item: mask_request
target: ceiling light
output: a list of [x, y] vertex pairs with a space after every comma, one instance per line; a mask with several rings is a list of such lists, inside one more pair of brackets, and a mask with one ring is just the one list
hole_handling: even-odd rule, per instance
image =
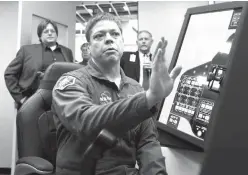
[[88, 9], [88, 12], [92, 14], [93, 12], [93, 10], [92, 9]]
[[123, 8], [126, 12], [127, 11], [129, 10], [126, 4], [125, 6], [124, 4]]

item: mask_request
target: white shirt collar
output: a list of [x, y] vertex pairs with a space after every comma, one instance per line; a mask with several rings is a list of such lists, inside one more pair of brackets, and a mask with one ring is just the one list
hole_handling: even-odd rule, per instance
[[[139, 55], [140, 57], [144, 57], [144, 53], [143, 53], [139, 51]], [[150, 56], [152, 54], [149, 52], [145, 55]]]
[[51, 46], [50, 49], [53, 51], [56, 49], [57, 45], [53, 45], [55, 46]]

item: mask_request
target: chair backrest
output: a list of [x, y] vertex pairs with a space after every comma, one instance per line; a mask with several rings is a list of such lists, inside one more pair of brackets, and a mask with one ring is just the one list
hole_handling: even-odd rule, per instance
[[74, 63], [57, 62], [49, 66], [45, 72], [43, 79], [40, 83], [38, 90], [25, 102], [18, 112], [16, 121], [17, 127], [17, 134], [18, 150], [19, 158], [30, 156], [35, 156], [43, 158], [49, 161], [55, 165], [57, 147], [56, 142], [56, 129], [54, 125], [53, 116], [51, 111], [52, 95], [52, 90], [55, 84], [62, 74], [71, 71], [82, 68], [82, 65]]

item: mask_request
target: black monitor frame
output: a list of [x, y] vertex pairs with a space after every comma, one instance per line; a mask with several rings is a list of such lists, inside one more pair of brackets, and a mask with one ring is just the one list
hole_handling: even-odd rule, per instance
[[[227, 3], [222, 3], [205, 6], [196, 7], [188, 9], [185, 15], [185, 17], [181, 30], [175, 49], [170, 66], [169, 67], [169, 72], [175, 67], [182, 45], [187, 29], [190, 19], [191, 15], [199, 14], [222, 11], [239, 8], [244, 8], [245, 2], [225, 2]], [[203, 151], [205, 147], [205, 143], [208, 137], [208, 133], [206, 136], [205, 141], [200, 140], [180, 131], [174, 129], [158, 121], [157, 125], [159, 130], [161, 134], [168, 135], [173, 136], [176, 138], [174, 140], [178, 139], [188, 143], [190, 145], [196, 146], [196, 147], [200, 148], [201, 151]], [[162, 145], [170, 147], [180, 148], [187, 149], [184, 145], [178, 145], [179, 142], [172, 143], [160, 144]], [[223, 98], [219, 97], [217, 101], [215, 103], [215, 107], [214, 107], [212, 112], [212, 116], [216, 116], [216, 106], [219, 106], [220, 100]], [[158, 120], [160, 116], [164, 102], [164, 100], [163, 99], [158, 115]], [[211, 130], [212, 123], [212, 119], [211, 119], [207, 130]], [[231, 55], [231, 51], [235, 49], [236, 45], [235, 46], [235, 42], [232, 46], [230, 53]], [[238, 25], [237, 30], [240, 28]], [[217, 118], [215, 117], [210, 117], [213, 118]], [[197, 150], [195, 149], [193, 148], [193, 150]], [[166, 138], [163, 139], [166, 140]], [[228, 88], [230, 87], [225, 87]]]
[[229, 87], [224, 89], [220, 97], [221, 102], [215, 112], [219, 117], [215, 118], [212, 123], [212, 127], [209, 133], [208, 139], [206, 142], [206, 154], [200, 175], [212, 175], [219, 174], [223, 175], [244, 174], [248, 174], [247, 162], [248, 150], [248, 141], [247, 137], [248, 131], [248, 109], [247, 104], [248, 94], [247, 90], [248, 88], [248, 82], [247, 78], [248, 72], [247, 65], [248, 67], [248, 48], [247, 50], [248, 42], [248, 2], [243, 8], [239, 24], [241, 27], [236, 29], [236, 39], [233, 44], [237, 47], [232, 48], [230, 54], [231, 59], [230, 62], [230, 67], [227, 72], [227, 78], [224, 83], [224, 86]]

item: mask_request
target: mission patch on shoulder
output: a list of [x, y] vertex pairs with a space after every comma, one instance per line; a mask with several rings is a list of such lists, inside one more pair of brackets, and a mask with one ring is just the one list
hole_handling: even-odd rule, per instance
[[63, 90], [67, 87], [74, 84], [76, 79], [75, 77], [69, 76], [65, 76], [61, 78], [57, 83], [55, 87], [55, 89], [62, 90]]

